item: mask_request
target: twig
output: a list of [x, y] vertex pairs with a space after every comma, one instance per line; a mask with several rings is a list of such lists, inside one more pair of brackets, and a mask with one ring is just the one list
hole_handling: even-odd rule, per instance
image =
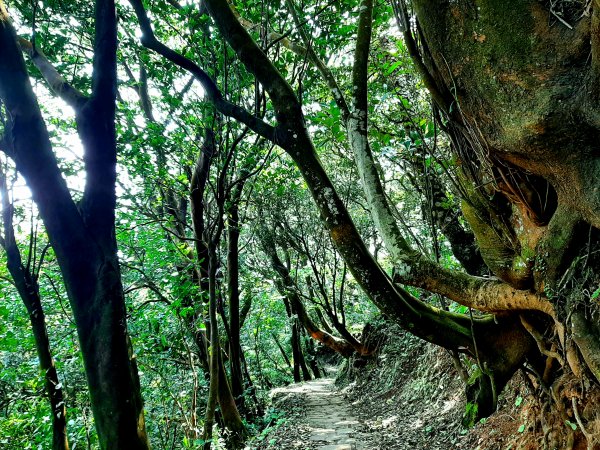
[[530, 334], [535, 340], [540, 352], [550, 358], [553, 358], [557, 360], [561, 366], [564, 366], [564, 361], [562, 357], [558, 353], [554, 351], [545, 349], [542, 337], [540, 333], [525, 319], [523, 315], [519, 315], [520, 319], [522, 325]]
[[564, 25], [568, 28], [572, 30], [573, 28], [574, 27], [567, 22], [554, 11], [553, 8], [550, 8], [550, 13]]
[[576, 421], [587, 441], [587, 449], [592, 450], [593, 448], [594, 440], [593, 435], [588, 432], [584, 426], [579, 413], [577, 406], [577, 400], [575, 396], [571, 398], [572, 403], [573, 411]]

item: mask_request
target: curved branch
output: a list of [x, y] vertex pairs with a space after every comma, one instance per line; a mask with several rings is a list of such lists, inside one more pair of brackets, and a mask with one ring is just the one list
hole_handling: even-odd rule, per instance
[[505, 311], [524, 310], [535, 310], [548, 314], [551, 318], [556, 318], [555, 308], [549, 300], [545, 297], [527, 290], [519, 290], [499, 280], [473, 276], [460, 272], [448, 270], [420, 255], [405, 258], [397, 270], [394, 281], [427, 290], [444, 296], [462, 305], [484, 312], [493, 313]]
[[278, 112], [281, 117], [277, 117], [280, 122], [285, 122], [285, 118], [299, 118], [300, 111], [297, 107], [296, 97], [292, 88], [279, 73], [271, 61], [256, 43], [237, 19], [227, 0], [206, 0], [207, 8], [229, 45], [235, 50], [241, 61], [257, 79], [268, 93], [272, 100], [280, 106]]
[[217, 85], [207, 73], [195, 63], [189, 59], [168, 47], [156, 39], [149, 19], [141, 0], [130, 0], [130, 3], [134, 9], [143, 34], [141, 40], [142, 45], [147, 48], [153, 50], [179, 67], [193, 74], [204, 89], [208, 99], [215, 107], [218, 111], [227, 116], [234, 118], [247, 126], [258, 134], [273, 142], [277, 142], [277, 129], [259, 118], [251, 114], [243, 108], [224, 99], [222, 94]]

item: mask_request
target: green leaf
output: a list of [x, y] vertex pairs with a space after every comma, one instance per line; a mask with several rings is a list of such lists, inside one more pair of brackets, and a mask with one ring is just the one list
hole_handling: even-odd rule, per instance
[[393, 73], [402, 63], [402, 61], [397, 61], [393, 63], [388, 67], [387, 66], [386, 75], [389, 75]]
[[577, 430], [577, 424], [574, 423], [569, 421], [570, 420], [565, 420], [565, 424], [569, 426], [570, 426], [573, 431]]
[[519, 433], [523, 433], [525, 429], [525, 424], [523, 424], [519, 427], [518, 431]]

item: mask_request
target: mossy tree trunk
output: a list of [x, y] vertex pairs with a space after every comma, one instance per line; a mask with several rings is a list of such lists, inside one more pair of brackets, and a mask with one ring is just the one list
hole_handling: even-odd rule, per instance
[[414, 30], [406, 29], [405, 38], [443, 117], [442, 125], [451, 138], [464, 172], [464, 183], [470, 186], [463, 202], [465, 216], [473, 228], [484, 259], [491, 272], [509, 286], [545, 297], [552, 306], [550, 325], [554, 332], [543, 334], [537, 331], [547, 325], [529, 326], [527, 320], [523, 322], [536, 340], [538, 349], [546, 360], [545, 381], [559, 385], [561, 372], [585, 377], [579, 367], [581, 358], [599, 382], [597, 355], [600, 339], [593, 293], [597, 286], [596, 272], [599, 261], [589, 255], [597, 246], [600, 221], [600, 192], [597, 186], [600, 173], [600, 91], [599, 76], [600, 42], [599, 23], [600, 5], [599, 1], [549, 4], [531, 0], [518, 0], [508, 3], [491, 0], [480, 2], [415, 0], [413, 4], [416, 20]]

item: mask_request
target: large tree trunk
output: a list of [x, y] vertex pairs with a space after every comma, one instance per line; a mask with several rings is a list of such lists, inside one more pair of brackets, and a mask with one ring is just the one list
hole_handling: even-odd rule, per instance
[[6, 131], [12, 146], [7, 152], [30, 187], [61, 269], [77, 327], [100, 445], [102, 449], [125, 448], [136, 450], [148, 449], [137, 369], [127, 332], [125, 306], [118, 262], [114, 226], [116, 164], [115, 111], [116, 81], [116, 21], [114, 1], [98, 0], [96, 7], [96, 29], [92, 97], [86, 98], [74, 90], [58, 91], [76, 110], [80, 136], [83, 144], [87, 179], [83, 198], [79, 209], [72, 199], [53, 155], [48, 133], [30, 84], [24, 62], [6, 12], [0, 8], [0, 95], [11, 118], [10, 127]]
[[600, 168], [600, 116], [598, 74], [599, 41], [598, 36], [598, 1], [590, 2], [591, 18], [586, 12], [584, 3], [568, 17], [556, 22], [551, 12], [541, 1], [525, 0], [512, 1], [509, 9], [494, 1], [474, 2], [418, 1], [414, 2], [422, 45], [412, 52], [431, 84], [430, 88], [449, 121], [447, 126], [469, 181], [477, 185], [487, 181], [486, 187], [472, 190], [465, 204], [465, 210], [475, 232], [487, 264], [498, 277], [517, 288], [530, 288], [542, 294], [551, 293], [558, 309], [565, 308], [565, 302], [556, 302], [560, 297], [569, 296], [563, 289], [559, 296], [561, 278], [577, 252], [577, 234], [582, 222], [597, 228], [600, 223], [600, 194], [596, 186]]
[[102, 448], [119, 448], [142, 449], [149, 448], [146, 436], [139, 381], [137, 374], [137, 366], [131, 349], [131, 345], [124, 326], [126, 314], [117, 257], [108, 257], [98, 260], [93, 280], [80, 275], [77, 280], [69, 280], [73, 290], [91, 290], [78, 307], [74, 309], [87, 376], [94, 416]]

